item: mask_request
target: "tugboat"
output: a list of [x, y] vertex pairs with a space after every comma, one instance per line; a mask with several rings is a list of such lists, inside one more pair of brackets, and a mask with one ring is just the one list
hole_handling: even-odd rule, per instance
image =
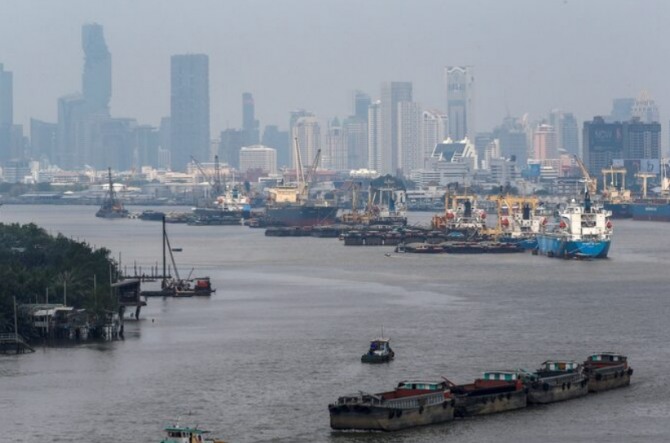
[[223, 440], [207, 438], [206, 436], [210, 431], [203, 430], [196, 427], [184, 427], [177, 425], [172, 426], [164, 429], [166, 436], [162, 439], [160, 443], [225, 443]]
[[393, 359], [395, 354], [390, 345], [390, 339], [384, 338], [378, 338], [371, 341], [368, 352], [362, 355], [361, 360], [364, 363], [383, 363], [388, 362]]
[[545, 361], [535, 372], [519, 371], [519, 377], [522, 379], [528, 390], [527, 399], [528, 403], [535, 404], [542, 404], [551, 403], [583, 396], [588, 394], [588, 377], [584, 375], [582, 366], [573, 361]]
[[629, 385], [633, 369], [628, 366], [627, 357], [623, 355], [609, 352], [605, 352], [590, 355], [584, 363], [584, 371], [588, 378], [588, 392], [599, 392]]
[[522, 382], [515, 371], [490, 371], [484, 373], [482, 377], [469, 384], [459, 385], [451, 385], [450, 388], [455, 400], [455, 417], [467, 417], [501, 412], [527, 407], [527, 394]]
[[551, 257], [574, 258], [606, 258], [611, 244], [612, 232], [612, 223], [608, 220], [612, 213], [603, 208], [592, 205], [589, 192], [585, 191], [583, 205], [573, 201], [558, 213], [560, 220], [559, 224], [552, 229], [537, 234], [537, 253]]
[[120, 200], [117, 199], [115, 194], [112, 180], [111, 167], [108, 170], [108, 182], [109, 190], [108, 194], [100, 208], [96, 213], [96, 217], [113, 219], [116, 218], [124, 218], [128, 217], [128, 211], [123, 206]]
[[211, 282], [209, 277], [202, 277], [200, 278], [196, 278], [195, 281], [194, 288], [193, 286], [194, 295], [204, 295], [202, 296], [210, 295], [217, 290], [211, 286]]
[[339, 397], [337, 402], [328, 406], [330, 414], [330, 425], [332, 429], [341, 430], [361, 430], [394, 431], [424, 425], [448, 422], [454, 419], [454, 401], [451, 394], [448, 381], [433, 381], [407, 380], [399, 383], [395, 390], [376, 394], [363, 393]]

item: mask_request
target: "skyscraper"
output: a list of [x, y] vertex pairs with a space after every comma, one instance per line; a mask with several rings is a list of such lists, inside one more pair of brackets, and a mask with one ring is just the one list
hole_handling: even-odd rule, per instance
[[326, 150], [322, 164], [326, 168], [340, 171], [348, 169], [348, 155], [343, 129], [338, 119], [335, 118], [329, 123], [326, 135]]
[[376, 101], [369, 106], [368, 115], [368, 128], [367, 132], [368, 138], [368, 164], [367, 168], [378, 172], [382, 171], [383, 165], [383, 157], [384, 155], [382, 141], [382, 120], [381, 103], [380, 101]]
[[267, 125], [264, 129], [262, 140], [262, 144], [276, 150], [277, 156], [277, 165], [280, 167], [285, 167], [289, 165], [291, 157], [290, 151], [290, 147], [293, 143], [289, 144], [289, 135], [288, 131], [280, 131], [276, 125]]
[[[424, 110], [422, 113], [422, 134], [423, 156], [424, 160], [430, 157], [436, 145], [442, 142], [446, 139], [447, 129], [447, 118], [442, 111], [436, 110]], [[423, 163], [420, 167], [424, 167]]]
[[400, 167], [399, 154], [398, 125], [398, 104], [401, 102], [412, 102], [412, 82], [384, 82], [381, 88], [381, 164], [381, 168], [377, 171], [383, 174], [390, 174], [395, 175]]
[[368, 109], [371, 103], [371, 99], [369, 95], [361, 91], [355, 91], [354, 96], [354, 116], [361, 120], [367, 121]]
[[[292, 128], [292, 136], [293, 140], [297, 139], [298, 146], [300, 154], [300, 162], [305, 173], [314, 160], [317, 152], [321, 148], [321, 135], [320, 126], [316, 117], [312, 115], [310, 116], [300, 117], [295, 123]], [[297, 170], [298, 168], [298, 159], [294, 152], [292, 158], [292, 167]]]
[[474, 83], [474, 74], [473, 67], [469, 66], [451, 66], [445, 68], [445, 76], [447, 107], [447, 111], [449, 126], [449, 131], [448, 136], [454, 140], [461, 140], [466, 137], [473, 139], [475, 134]]
[[554, 159], [558, 158], [558, 154], [556, 130], [553, 126], [546, 124], [539, 124], [533, 133], [533, 159], [538, 160]]
[[608, 120], [612, 122], [620, 122], [629, 121], [632, 117], [632, 109], [635, 103], [635, 98], [618, 98], [613, 100], [612, 105], [612, 109], [611, 114]]
[[210, 161], [210, 117], [209, 94], [209, 63], [208, 56], [204, 54], [187, 54], [171, 56], [171, 152], [172, 168], [176, 170], [185, 170], [191, 156], [201, 162]]
[[259, 124], [255, 117], [255, 105], [253, 95], [248, 92], [242, 93], [242, 113], [243, 117], [242, 126], [245, 136], [245, 146], [255, 145], [259, 143]]
[[397, 111], [398, 115], [398, 169], [402, 171], [404, 175], [409, 176], [411, 171], [415, 169], [419, 169], [424, 167], [423, 145], [421, 140], [422, 132], [422, 110], [420, 105], [415, 102], [399, 102]]
[[3, 64], [0, 64], [0, 163], [10, 159], [13, 119], [13, 80], [12, 73], [4, 70]]
[[82, 78], [82, 89], [84, 97], [91, 113], [97, 113], [105, 115], [109, 115], [109, 104], [111, 97], [112, 88], [111, 65], [111, 55], [104, 40], [103, 27], [98, 24], [87, 24], [82, 27], [82, 46], [84, 53], [84, 68]]
[[635, 101], [635, 102], [632, 108], [632, 117], [637, 118], [643, 123], [652, 123], [660, 121], [660, 117], [658, 107], [647, 91], [642, 91]]

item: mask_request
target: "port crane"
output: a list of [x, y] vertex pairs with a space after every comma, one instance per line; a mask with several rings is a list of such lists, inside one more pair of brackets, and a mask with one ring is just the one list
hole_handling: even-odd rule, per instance
[[212, 188], [216, 198], [216, 196], [223, 194], [225, 186], [222, 185], [219, 160], [218, 155], [215, 155], [215, 167], [214, 177], [211, 177], [204, 169], [201, 163], [193, 156], [190, 157], [207, 182]]
[[581, 171], [583, 177], [588, 191], [591, 196], [595, 196], [597, 191], [597, 181], [593, 178], [592, 178], [582, 160], [576, 155], [574, 155], [573, 158]]

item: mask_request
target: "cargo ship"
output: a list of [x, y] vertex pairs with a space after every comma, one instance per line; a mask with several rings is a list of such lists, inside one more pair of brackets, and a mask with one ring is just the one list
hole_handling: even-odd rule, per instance
[[584, 201], [581, 205], [573, 200], [562, 209], [557, 212], [560, 220], [558, 225], [548, 228], [536, 235], [537, 241], [537, 247], [536, 252], [550, 257], [573, 258], [606, 258], [610, 249], [612, 233], [612, 224], [609, 218], [611, 213], [603, 208], [592, 206], [589, 193], [587, 190], [584, 195]]
[[492, 237], [497, 238], [500, 242], [517, 244], [521, 248], [525, 250], [531, 250], [537, 248], [537, 243], [536, 234], [540, 232], [547, 223], [547, 219], [544, 208], [539, 202], [538, 197], [520, 197], [502, 194], [497, 197], [490, 197], [489, 200], [495, 201], [497, 212], [497, 224], [494, 229], [487, 231]]
[[630, 190], [626, 189], [625, 182], [627, 171], [625, 168], [617, 168], [611, 167], [602, 170], [603, 184], [602, 196], [604, 209], [611, 212], [611, 218], [616, 219], [633, 218], [633, 201]]
[[295, 226], [302, 227], [322, 225], [329, 225], [335, 223], [338, 209], [336, 205], [324, 199], [311, 198], [309, 194], [309, 187], [319, 163], [321, 150], [317, 151], [313, 164], [305, 176], [303, 170], [296, 138], [296, 155], [298, 160], [297, 183], [282, 183], [269, 190], [269, 201], [266, 207], [266, 217], [264, 222], [266, 226]]
[[448, 422], [454, 420], [454, 401], [451, 394], [448, 381], [405, 380], [399, 383], [394, 390], [380, 393], [372, 394], [362, 392], [355, 394], [339, 397], [336, 403], [329, 404], [330, 423], [331, 429], [342, 430], [360, 430], [393, 431], [425, 425]]
[[639, 201], [632, 204], [631, 207], [632, 218], [635, 220], [646, 221], [655, 221], [670, 222], [670, 199], [653, 199], [651, 200]]

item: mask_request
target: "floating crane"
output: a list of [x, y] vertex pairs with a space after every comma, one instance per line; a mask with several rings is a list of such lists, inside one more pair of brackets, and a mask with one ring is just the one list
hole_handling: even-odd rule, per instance
[[195, 157], [191, 156], [191, 158], [194, 163], [207, 182], [212, 188], [212, 190], [216, 197], [224, 193], [221, 178], [219, 161], [218, 154], [215, 157], [215, 168], [214, 177], [210, 176], [204, 169], [202, 165]]

